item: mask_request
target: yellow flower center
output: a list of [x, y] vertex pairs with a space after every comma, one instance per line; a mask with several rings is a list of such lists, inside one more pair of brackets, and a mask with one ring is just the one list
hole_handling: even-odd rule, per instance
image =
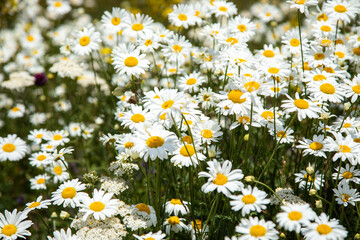
[[57, 141], [62, 139], [62, 136], [58, 134], [57, 134], [53, 136], [53, 140]]
[[334, 10], [339, 13], [342, 13], [347, 12], [347, 8], [345, 6], [341, 5], [338, 5], [334, 7]]
[[180, 149], [180, 154], [183, 156], [187, 157], [192, 156], [195, 154], [195, 150], [193, 146], [192, 145], [188, 145], [188, 144], [184, 146]]
[[297, 39], [295, 38], [290, 40], [290, 45], [293, 47], [298, 47], [300, 45], [300, 41]]
[[333, 68], [329, 67], [325, 67], [324, 69], [323, 67], [323, 70], [329, 73], [335, 73], [335, 70]]
[[304, 177], [304, 179], [308, 181], [308, 182], [311, 181], [312, 181], [311, 175], [310, 177], [308, 174], [305, 174]]
[[241, 98], [241, 97], [243, 94], [244, 93], [240, 90], [233, 90], [231, 91], [230, 91], [228, 95], [228, 99], [235, 103], [244, 103], [246, 100], [246, 98]]
[[79, 44], [82, 46], [87, 46], [90, 42], [90, 37], [86, 36], [84, 36], [79, 39]]
[[182, 21], [186, 21], [187, 20], [187, 16], [184, 14], [179, 14], [178, 17], [179, 20]]
[[156, 240], [154, 238], [150, 237], [148, 238], [144, 239], [146, 240]]
[[152, 45], [152, 40], [151, 39], [147, 39], [145, 42], [145, 46], [147, 46]]
[[228, 178], [224, 175], [219, 173], [217, 173], [217, 175], [215, 179], [213, 181], [214, 184], [219, 185], [223, 185], [227, 183], [228, 182]]
[[280, 69], [275, 67], [272, 67], [268, 69], [268, 72], [272, 74], [276, 74], [279, 73]]
[[182, 47], [178, 45], [173, 45], [172, 49], [173, 47], [173, 49], [176, 53], [180, 53], [182, 51]]
[[96, 202], [91, 203], [89, 207], [89, 209], [95, 212], [99, 212], [103, 210], [105, 207], [105, 206], [102, 202], [98, 201], [94, 201]]
[[342, 126], [345, 128], [348, 128], [352, 126], [351, 123], [346, 123]]
[[16, 112], [20, 110], [21, 109], [17, 107], [13, 107], [12, 110], [14, 112]]
[[347, 194], [342, 194], [342, 195], [341, 199], [345, 202], [348, 202], [351, 196]]
[[55, 1], [54, 3], [54, 7], [61, 7], [62, 5], [63, 4], [59, 1]]
[[164, 120], [166, 120], [166, 112], [162, 114], [159, 116], [159, 119]]
[[145, 121], [145, 117], [141, 114], [134, 114], [131, 118], [132, 121], [136, 123], [143, 122]]
[[325, 224], [320, 224], [316, 229], [319, 234], [321, 235], [325, 235], [329, 234], [332, 230], [333, 229], [329, 226]]
[[191, 223], [193, 228], [195, 229], [195, 225], [196, 225], [196, 226], [199, 231], [202, 227], [202, 221], [198, 219], [195, 219], [195, 224], [194, 224], [193, 220]]
[[332, 41], [328, 39], [322, 39], [321, 41], [321, 45], [324, 46], [330, 46], [332, 43]]
[[38, 134], [37, 133], [36, 138], [42, 138], [43, 136], [43, 134]]
[[255, 225], [251, 227], [250, 230], [250, 235], [254, 237], [260, 237], [265, 236], [266, 232], [266, 228], [260, 225]]
[[13, 224], [10, 224], [6, 225], [2, 228], [1, 233], [5, 235], [10, 237], [11, 236], [14, 234], [16, 234], [17, 230], [17, 227]]
[[76, 189], [72, 187], [68, 187], [63, 190], [61, 196], [62, 194], [62, 198], [66, 199], [69, 198], [71, 199], [75, 197], [77, 193]]
[[150, 215], [150, 210], [149, 206], [143, 203], [139, 203], [141, 204], [137, 204], [135, 207], [139, 210], [137, 211], [144, 212], [145, 212]]
[[246, 82], [244, 85], [246, 89], [250, 92], [255, 91], [253, 90], [258, 90], [260, 86], [261, 85], [257, 82], [253, 81], [249, 82]]
[[189, 135], [185, 136], [182, 138], [183, 141], [189, 144], [193, 143], [192, 142], [192, 140], [191, 136], [187, 136]]
[[321, 60], [325, 58], [325, 55], [322, 53], [317, 53], [314, 55], [314, 59], [317, 60]]
[[45, 183], [45, 179], [44, 178], [40, 178], [38, 179], [37, 180], [37, 184], [44, 184]]
[[288, 214], [288, 218], [293, 221], [297, 221], [301, 219], [303, 215], [302, 214], [302, 213], [297, 211], [293, 211]]
[[29, 209], [32, 208], [38, 207], [40, 204], [40, 202], [34, 202], [28, 206]]
[[147, 139], [146, 143], [148, 147], [152, 148], [156, 148], [161, 147], [164, 143], [164, 142], [163, 138], [162, 138], [158, 136], [153, 136], [148, 139]]
[[238, 25], [238, 27], [237, 27], [240, 32], [244, 32], [248, 29], [247, 28], [245, 25], [241, 24], [242, 25]]
[[324, 22], [328, 20], [328, 18], [325, 13], [323, 13], [321, 14], [317, 17], [318, 22], [319, 21], [324, 21]]
[[246, 116], [241, 116], [243, 117], [239, 117], [238, 120], [239, 123], [249, 123], [250, 122], [250, 118]]
[[271, 58], [275, 56], [275, 53], [271, 50], [266, 50], [263, 52], [263, 56], [268, 57], [266, 58]]
[[353, 53], [358, 56], [360, 56], [360, 47], [355, 48], [353, 49]]
[[37, 158], [38, 161], [42, 161], [46, 159], [46, 156], [42, 154], [41, 156], [40, 154]]
[[353, 142], [360, 143], [360, 138], [355, 138], [354, 137]]
[[138, 59], [135, 57], [129, 56], [131, 57], [127, 57], [124, 62], [125, 66], [130, 67], [134, 67], [138, 65]]
[[173, 107], [171, 106], [175, 103], [174, 102], [173, 100], [167, 100], [169, 101], [165, 101], [162, 105], [163, 110], [164, 109], [169, 109], [167, 108]]
[[350, 153], [351, 152], [351, 148], [346, 145], [339, 145], [339, 151], [343, 153]]
[[227, 10], [227, 8], [223, 6], [221, 6], [220, 8], [219, 6], [219, 11], [226, 12]]
[[196, 83], [198, 81], [194, 78], [189, 78], [186, 82], [187, 85], [192, 85]]
[[347, 179], [351, 179], [353, 176], [353, 174], [351, 172], [347, 171], [343, 173], [343, 177]]
[[126, 142], [124, 145], [125, 148], [130, 149], [134, 146], [134, 143], [132, 142]]
[[360, 85], [356, 85], [352, 87], [352, 91], [356, 93], [356, 94], [360, 94]]
[[201, 131], [201, 135], [205, 138], [210, 139], [208, 138], [212, 138], [213, 134], [213, 132], [212, 131], [208, 129], [205, 129]]
[[260, 115], [267, 120], [269, 119], [273, 119], [274, 117], [274, 116], [273, 112], [269, 111], [265, 111]]
[[306, 100], [300, 99], [298, 99], [294, 101], [294, 105], [298, 108], [303, 109], [307, 109], [309, 108], [309, 104]]
[[273, 87], [271, 87], [271, 90], [276, 93], [276, 92], [280, 92], [281, 88]]
[[176, 225], [180, 223], [180, 219], [176, 216], [173, 216], [168, 219], [168, 223], [171, 225]]
[[321, 81], [326, 80], [326, 77], [324, 75], [320, 74], [316, 75], [313, 77], [314, 82], [315, 81]]
[[113, 19], [112, 17], [111, 23], [116, 26], [117, 25], [119, 25], [121, 21], [120, 18], [116, 17], [115, 17]]
[[3, 150], [3, 151], [7, 152], [11, 152], [15, 151], [16, 147], [14, 144], [10, 143], [5, 143], [7, 144], [4, 144], [2, 148]]
[[319, 150], [323, 148], [323, 144], [319, 142], [312, 142], [309, 147], [313, 150]]
[[230, 37], [226, 40], [226, 42], [231, 44], [232, 45], [236, 44], [237, 42], [238, 44], [238, 40], [236, 38]]
[[182, 201], [181, 203], [180, 199], [171, 199], [170, 203], [174, 205], [182, 205]]
[[339, 57], [340, 58], [344, 58], [345, 56], [346, 55], [342, 52], [338, 51], [334, 53], [336, 54], [335, 55]]
[[200, 15], [200, 11], [196, 10], [195, 13], [194, 17], [195, 16], [199, 16]]
[[54, 171], [57, 175], [61, 175], [63, 171], [62, 168], [63, 167], [57, 166], [55, 167], [54, 167], [53, 171], [54, 169]]
[[246, 204], [251, 204], [255, 203], [256, 199], [257, 198], [252, 195], [244, 195], [242, 199], [242, 201]]
[[283, 138], [287, 136], [287, 134], [283, 131], [279, 131], [278, 133], [277, 131], [277, 135], [279, 138], [283, 137]]
[[324, 25], [322, 26], [321, 26], [320, 30], [326, 32], [330, 32], [332, 30], [330, 26]]
[[335, 88], [332, 84], [328, 83], [325, 83], [321, 85], [320, 88], [321, 91], [326, 94], [334, 94], [335, 92]]
[[141, 23], [137, 23], [132, 25], [132, 30], [136, 31], [140, 31], [143, 30], [144, 27]]

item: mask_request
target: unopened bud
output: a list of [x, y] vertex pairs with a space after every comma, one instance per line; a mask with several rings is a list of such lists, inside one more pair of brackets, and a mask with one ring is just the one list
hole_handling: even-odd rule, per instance
[[354, 240], [360, 240], [360, 234], [358, 233], [354, 236]]
[[58, 216], [56, 212], [52, 212], [51, 217], [52, 218], [57, 218]]
[[41, 95], [40, 97], [40, 101], [45, 101], [46, 100], [46, 96], [45, 95]]
[[317, 193], [316, 189], [312, 189], [309, 191], [309, 195], [316, 195]]
[[314, 168], [312, 166], [308, 166], [306, 169], [306, 172], [310, 175], [312, 175], [314, 172]]
[[216, 155], [216, 151], [214, 150], [209, 150], [208, 153], [209, 158], [214, 158]]
[[115, 124], [114, 127], [115, 130], [118, 130], [120, 128], [119, 124]]
[[65, 211], [61, 211], [60, 213], [60, 217], [63, 221], [64, 220], [70, 217], [70, 214], [69, 213]]
[[244, 141], [248, 141], [249, 139], [249, 134], [245, 134], [244, 139]]
[[316, 208], [321, 209], [323, 208], [323, 205], [321, 200], [316, 200], [315, 203]]
[[253, 176], [247, 176], [243, 179], [247, 182], [253, 182], [255, 179], [255, 177]]
[[346, 111], [349, 110], [350, 106], [351, 106], [350, 102], [346, 102], [345, 104], [344, 102], [344, 108]]

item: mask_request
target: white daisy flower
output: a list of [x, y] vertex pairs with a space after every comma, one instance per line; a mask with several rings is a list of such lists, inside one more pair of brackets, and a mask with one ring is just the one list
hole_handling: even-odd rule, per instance
[[220, 94], [216, 94], [217, 98], [221, 101], [217, 104], [219, 108], [224, 108], [226, 107], [229, 111], [230, 114], [244, 114], [248, 115], [251, 108], [251, 101], [249, 95], [249, 93], [245, 93], [238, 89], [234, 89], [227, 93], [227, 92], [220, 91]]
[[15, 106], [8, 111], [8, 117], [13, 119], [23, 117], [25, 113], [25, 106], [22, 104], [16, 104]]
[[323, 185], [325, 181], [323, 174], [320, 174], [317, 170], [314, 174], [310, 175], [304, 170], [301, 170], [300, 173], [295, 173], [295, 182], [298, 183], [300, 188], [303, 189], [306, 187], [307, 189], [314, 188], [317, 190], [319, 190], [322, 185], [323, 187]]
[[42, 196], [40, 196], [36, 199], [37, 200], [29, 203], [26, 203], [26, 207], [25, 210], [30, 211], [34, 210], [35, 209], [39, 209], [48, 208], [49, 205], [51, 205], [51, 200], [43, 200], [42, 202]]
[[314, 220], [316, 216], [316, 214], [311, 208], [308, 204], [288, 204], [284, 206], [280, 206], [282, 211], [277, 214], [276, 217], [277, 221], [281, 227], [288, 231], [294, 231], [298, 233], [300, 233], [301, 227], [311, 222], [310, 221], [310, 220]]
[[165, 212], [170, 215], [174, 215], [178, 216], [180, 212], [183, 215], [185, 215], [189, 213], [189, 207], [186, 205], [190, 204], [186, 201], [182, 201], [181, 199], [174, 199], [174, 198], [165, 203]]
[[222, 0], [218, 0], [213, 2], [213, 5], [210, 6], [211, 13], [214, 14], [215, 14], [216, 17], [222, 17], [222, 16], [226, 17], [230, 17], [236, 14], [237, 13], [237, 9], [235, 4], [233, 2], [229, 2]]
[[102, 24], [104, 27], [108, 32], [117, 34], [121, 31], [120, 30], [124, 29], [125, 25], [130, 21], [129, 14], [125, 9], [122, 9], [117, 7], [113, 7], [111, 14], [109, 11], [105, 11], [104, 14], [101, 19]]
[[357, 191], [356, 189], [350, 189], [350, 185], [346, 181], [342, 181], [338, 184], [337, 189], [333, 189], [334, 192], [336, 197], [335, 199], [337, 203], [346, 207], [350, 204], [354, 206], [355, 206], [356, 202], [360, 201], [360, 195]]
[[191, 43], [182, 36], [175, 34], [169, 40], [167, 44], [167, 45], [162, 48], [163, 55], [167, 58], [169, 62], [176, 63], [181, 66], [185, 61], [186, 56], [188, 55], [191, 47]]
[[153, 23], [153, 19], [150, 17], [146, 15], [140, 14], [142, 13], [137, 13], [136, 15], [132, 14], [130, 14], [130, 21], [128, 21], [124, 27], [125, 27], [123, 34], [125, 36], [130, 36], [136, 38], [137, 38], [140, 33], [146, 33], [151, 32], [153, 31], [152, 27]]
[[173, 6], [173, 10], [172, 12], [168, 14], [169, 21], [174, 25], [177, 27], [183, 27], [186, 29], [190, 26], [191, 26], [195, 25], [196, 21], [195, 12], [191, 5], [180, 4]]
[[80, 201], [85, 198], [88, 197], [88, 194], [80, 191], [85, 190], [86, 188], [85, 184], [83, 184], [78, 180], [80, 179], [74, 179], [72, 180], [66, 181], [66, 182], [60, 185], [56, 191], [52, 193], [52, 200], [54, 205], [63, 205], [63, 207], [67, 207], [69, 205], [73, 208], [80, 206]]
[[318, 118], [321, 111], [321, 108], [315, 103], [309, 100], [300, 98], [298, 93], [296, 93], [295, 98], [295, 100], [290, 97], [290, 96], [286, 94], [289, 100], [283, 100], [282, 103], [281, 107], [288, 113], [297, 112], [299, 122], [300, 121], [304, 120], [302, 119], [311, 118]]
[[352, 18], [353, 20], [359, 12], [359, 4], [354, 2], [342, 0], [333, 0], [325, 3], [323, 7], [324, 12], [331, 18], [335, 19], [336, 20], [341, 20], [347, 23], [351, 22]]
[[349, 135], [344, 138], [340, 133], [337, 133], [333, 132], [335, 139], [328, 137], [328, 147], [330, 151], [334, 151], [336, 153], [333, 157], [333, 161], [337, 161], [340, 157], [341, 161], [349, 160], [352, 165], [354, 165], [358, 164], [356, 155], [360, 154], [360, 147], [358, 143], [354, 142], [351, 136]]
[[7, 161], [5, 160], [13, 161], [17, 161], [23, 158], [27, 153], [28, 152], [28, 148], [25, 141], [24, 141], [15, 134], [10, 134], [6, 136], [8, 137], [0, 137], [0, 161]]
[[49, 165], [53, 159], [49, 153], [45, 152], [36, 152], [38, 153], [34, 153], [29, 157], [30, 163], [30, 165], [37, 167]]
[[307, 240], [327, 240], [344, 239], [346, 238], [348, 233], [345, 228], [341, 225], [339, 224], [339, 220], [335, 219], [328, 220], [330, 219], [329, 218], [325, 213], [321, 213], [321, 215], [320, 216], [315, 218], [315, 222], [309, 224], [302, 228], [302, 233]]
[[28, 140], [35, 142], [33, 143], [40, 144], [42, 141], [44, 136], [46, 135], [47, 131], [46, 129], [33, 129], [35, 130], [31, 130], [28, 136]]
[[182, 222], [186, 220], [184, 218], [180, 218], [176, 216], [172, 216], [165, 220], [163, 224], [165, 225], [166, 233], [167, 234], [169, 235], [170, 233], [170, 231], [174, 231], [176, 233], [180, 232], [184, 230], [188, 230], [188, 229], [187, 225]]
[[93, 217], [97, 220], [101, 219], [104, 220], [113, 216], [117, 214], [120, 203], [121, 202], [117, 199], [110, 199], [113, 197], [113, 193], [105, 193], [105, 191], [94, 189], [93, 195], [92, 199], [88, 196], [81, 199], [81, 203], [82, 202], [79, 206], [80, 207], [79, 212], [84, 212], [83, 221], [87, 221], [86, 220], [89, 215], [93, 215]]
[[192, 73], [179, 78], [179, 88], [183, 91], [189, 91], [190, 93], [197, 92], [198, 92], [200, 87], [205, 81], [205, 77], [200, 75], [202, 74], [199, 72], [194, 72]]
[[316, 5], [318, 4], [318, 0], [287, 0], [287, 2], [291, 4], [290, 7], [291, 8], [295, 8], [299, 10], [300, 12], [305, 14], [305, 16], [308, 16], [309, 13], [308, 8], [309, 6]]
[[50, 171], [51, 172], [53, 176], [53, 180], [55, 184], [64, 182], [64, 181], [69, 179], [70, 177], [66, 167], [62, 161], [55, 161], [51, 163], [52, 164], [48, 167], [48, 171]]
[[132, 130], [140, 129], [142, 125], [146, 124], [150, 121], [152, 114], [148, 113], [148, 110], [143, 110], [141, 106], [139, 106], [132, 104], [129, 110], [130, 111], [124, 112], [124, 115], [121, 119], [122, 125]]
[[157, 219], [155, 210], [152, 206], [142, 203], [140, 203], [136, 205], [132, 205], [132, 206], [134, 213], [135, 214], [141, 217], [146, 221], [147, 227], [156, 226], [157, 222]]
[[166, 237], [166, 235], [160, 231], [159, 231], [155, 233], [152, 233], [152, 232], [139, 236], [135, 234], [133, 234], [134, 237], [139, 240], [164, 240]]
[[216, 122], [212, 120], [203, 120], [205, 121], [201, 121], [194, 127], [193, 132], [195, 138], [199, 139], [203, 142], [209, 144], [212, 142], [218, 142], [223, 133], [221, 130], [220, 125]]
[[81, 56], [88, 55], [95, 50], [99, 49], [99, 45], [101, 41], [100, 33], [95, 31], [95, 27], [91, 25], [90, 25], [86, 27], [76, 33], [76, 36], [74, 44], [73, 42], [72, 48], [75, 54], [77, 54]]
[[31, 220], [25, 220], [27, 217], [27, 211], [21, 212], [22, 211], [17, 212], [17, 209], [14, 209], [13, 212], [8, 212], [10, 211], [5, 210], [5, 215], [1, 213], [0, 214], [0, 237], [5, 240], [13, 240], [18, 238], [22, 238], [26, 239], [26, 237], [31, 236], [31, 235], [30, 231], [26, 230], [33, 224]]
[[30, 178], [31, 189], [38, 190], [42, 189], [46, 189], [47, 188], [46, 183], [47, 185], [47, 181], [51, 178], [46, 174], [40, 174], [42, 175], [38, 175], [31, 179]]
[[72, 235], [71, 230], [69, 227], [66, 232], [64, 229], [62, 229], [59, 231], [54, 231], [53, 234], [54, 237], [52, 237], [48, 236], [47, 239], [50, 240], [79, 240], [79, 239], [76, 235]]
[[239, 35], [240, 36], [244, 37], [244, 39], [250, 39], [255, 35], [256, 27], [255, 23], [251, 22], [252, 21], [248, 18], [239, 16], [236, 16], [236, 17], [230, 20], [229, 23], [228, 29], [233, 33], [235, 33]]
[[207, 183], [204, 184], [201, 189], [203, 191], [206, 193], [212, 192], [215, 190], [220, 193], [222, 193], [228, 197], [230, 196], [231, 192], [242, 190], [244, 184], [240, 181], [243, 177], [242, 170], [238, 169], [231, 171], [232, 166], [231, 162], [227, 160], [222, 164], [215, 160], [207, 162], [208, 166], [207, 168], [209, 172], [200, 172], [198, 177], [207, 177], [208, 179]]
[[351, 97], [351, 101], [352, 103], [356, 102], [356, 101], [360, 95], [360, 74], [357, 74], [352, 80], [344, 79], [345, 84], [343, 86], [345, 93], [345, 97], [347, 98]]
[[242, 189], [242, 194], [240, 195], [233, 195], [229, 197], [231, 198], [230, 205], [232, 206], [232, 210], [237, 211], [241, 210], [242, 217], [248, 214], [252, 211], [261, 212], [261, 211], [266, 209], [266, 204], [270, 204], [270, 200], [265, 198], [267, 196], [266, 192], [260, 190], [256, 187], [253, 188], [250, 186], [247, 187]]
[[54, 15], [58, 14], [59, 15], [64, 15], [70, 12], [71, 11], [71, 7], [68, 0], [47, 0], [47, 10], [50, 14]]
[[324, 140], [324, 136], [322, 135], [314, 135], [312, 140], [304, 138], [303, 140], [299, 140], [299, 145], [295, 146], [298, 148], [303, 149], [303, 155], [305, 156], [309, 154], [309, 155], [313, 155], [319, 157], [327, 158], [326, 154], [325, 153], [327, 150], [326, 144]]
[[319, 101], [323, 102], [327, 102], [327, 101], [335, 103], [341, 103], [343, 99], [344, 93], [340, 85], [334, 81], [315, 81], [317, 82], [312, 82], [308, 84], [308, 88], [310, 93], [313, 98]]
[[347, 163], [345, 167], [346, 168], [341, 167], [340, 172], [336, 167], [335, 170], [336, 172], [333, 173], [333, 179], [335, 180], [337, 179], [341, 181], [339, 182], [344, 182], [349, 183], [350, 181], [355, 183], [358, 184], [360, 183], [360, 170], [356, 169], [355, 170], [355, 166], [349, 166], [351, 165]]
[[54, 146], [63, 145], [66, 143], [67, 143], [71, 140], [68, 137], [69, 134], [66, 131], [62, 130], [56, 130], [54, 131], [49, 131], [45, 136], [44, 134], [44, 139], [50, 142], [49, 143], [49, 144]]
[[279, 238], [278, 233], [279, 232], [275, 229], [275, 225], [274, 223], [270, 221], [266, 221], [263, 219], [259, 220], [256, 216], [255, 218], [251, 217], [248, 219], [241, 219], [241, 223], [237, 226], [236, 227], [236, 232], [242, 234], [242, 236], [238, 239], [245, 240], [266, 240], [264, 239], [270, 240], [274, 239], [274, 240]]
[[174, 156], [170, 159], [174, 166], [182, 167], [185, 166], [185, 167], [196, 166], [199, 164], [199, 161], [203, 161], [206, 157], [200, 152], [200, 148], [195, 150], [195, 149], [192, 144], [180, 144], [178, 148], [173, 152]]

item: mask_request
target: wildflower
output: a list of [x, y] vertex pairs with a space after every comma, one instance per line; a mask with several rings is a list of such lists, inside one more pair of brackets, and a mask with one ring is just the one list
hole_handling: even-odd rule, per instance
[[349, 166], [351, 165], [347, 163], [344, 169], [342, 166], [340, 169], [335, 168], [335, 171], [338, 171], [332, 174], [334, 180], [336, 180], [336, 179], [340, 180], [340, 183], [343, 182], [349, 183], [350, 181], [355, 183], [358, 184], [360, 183], [360, 170], [356, 169], [355, 170], [355, 166]]
[[287, 0], [287, 2], [291, 4], [290, 7], [291, 8], [295, 8], [299, 10], [300, 12], [305, 14], [305, 16], [308, 16], [309, 13], [308, 8], [309, 6], [316, 5], [318, 4], [318, 0]]
[[156, 226], [157, 222], [156, 214], [155, 210], [152, 206], [142, 203], [138, 203], [140, 204], [134, 205], [132, 206], [134, 213], [139, 216], [144, 220], [146, 221], [146, 223], [147, 227]]
[[0, 236], [3, 239], [7, 240], [11, 240], [19, 238], [24, 238], [24, 240], [27, 236], [31, 236], [31, 233], [27, 229], [33, 224], [31, 220], [25, 220], [27, 217], [27, 212], [25, 211], [21, 212], [20, 210], [18, 213], [17, 209], [15, 209], [11, 212], [5, 210], [5, 215], [1, 213], [0, 214]]
[[333, 239], [345, 239], [347, 236], [347, 232], [343, 226], [338, 223], [340, 222], [336, 219], [333, 219], [329, 220], [329, 218], [325, 213], [321, 213], [320, 216], [315, 218], [315, 222], [309, 224], [302, 228], [302, 232], [304, 235], [305, 239], [313, 240], [318, 239], [318, 240]]
[[47, 185], [47, 181], [51, 178], [46, 174], [41, 174], [34, 177], [35, 178], [30, 179], [31, 189], [39, 190], [41, 189], [45, 189], [47, 188], [46, 183]]
[[114, 8], [113, 6], [111, 14], [109, 11], [105, 11], [103, 17], [102, 15], [101, 21], [104, 27], [108, 32], [112, 33], [117, 34], [124, 28], [126, 24], [130, 19], [129, 20], [129, 15], [126, 11], [126, 10], [115, 7]]
[[30, 166], [31, 165], [36, 167], [45, 166], [49, 164], [50, 164], [52, 159], [50, 154], [46, 152], [36, 152], [38, 153], [33, 153], [29, 158], [30, 162]]
[[360, 201], [360, 194], [355, 190], [357, 189], [350, 189], [350, 187], [349, 183], [343, 181], [341, 182], [340, 182], [336, 189], [333, 189], [333, 190], [335, 194], [337, 203], [346, 207], [350, 204], [354, 206], [355, 206], [356, 202], [359, 201]]
[[195, 15], [195, 11], [190, 5], [180, 4], [174, 6], [173, 10], [168, 16], [170, 22], [177, 27], [183, 27], [186, 29], [190, 26], [191, 26], [195, 25], [196, 21], [195, 23], [196, 18]]
[[171, 158], [171, 162], [176, 166], [182, 167], [183, 166], [188, 167], [194, 165], [196, 166], [200, 163], [197, 161], [202, 161], [206, 158], [199, 150], [201, 149], [196, 149], [196, 151], [192, 144], [180, 144], [180, 146], [175, 150], [173, 154], [176, 154]]
[[42, 202], [42, 196], [40, 196], [36, 199], [37, 200], [26, 204], [26, 208], [25, 210], [31, 211], [35, 209], [39, 209], [48, 208], [49, 205], [51, 205], [51, 201], [49, 200], [43, 200]]
[[243, 218], [238, 226], [236, 226], [236, 232], [242, 234], [242, 239], [267, 239], [271, 240], [274, 239], [278, 239], [278, 232], [275, 228], [275, 224], [274, 223], [270, 221], [266, 221], [262, 219], [260, 221], [256, 216], [255, 218], [251, 217], [249, 219], [245, 219]]
[[299, 148], [304, 150], [303, 151], [304, 156], [309, 155], [307, 154], [312, 155], [320, 157], [327, 158], [326, 154], [325, 153], [327, 150], [326, 144], [324, 140], [324, 136], [322, 135], [314, 135], [313, 138], [313, 140], [311, 140], [304, 138], [304, 139], [299, 141], [300, 144], [295, 147]]
[[157, 240], [161, 240], [165, 239], [166, 235], [160, 231], [159, 231], [155, 233], [152, 233], [152, 232], [142, 235], [143, 236], [139, 236], [135, 234], [133, 234], [134, 237], [139, 240], [144, 240], [148, 239], [153, 240], [151, 239]]
[[295, 173], [294, 175], [296, 176], [295, 181], [295, 182], [300, 183], [299, 186], [300, 188], [304, 189], [305, 187], [308, 188], [312, 187], [318, 190], [324, 184], [325, 180], [322, 174], [319, 173], [319, 171], [316, 171], [315, 174], [310, 176], [305, 170], [301, 170], [300, 173]]
[[334, 19], [337, 20], [341, 20], [347, 23], [351, 22], [351, 20], [355, 18], [357, 13], [359, 12], [359, 8], [358, 4], [353, 4], [350, 2], [342, 0], [334, 0], [326, 2], [323, 7], [324, 11], [329, 17]]
[[170, 215], [174, 215], [178, 216], [180, 212], [183, 215], [187, 215], [185, 214], [189, 213], [189, 209], [187, 205], [190, 204], [186, 201], [182, 201], [181, 199], [174, 199], [174, 198], [169, 201], [165, 203], [165, 212], [169, 214]]
[[11, 134], [4, 138], [0, 137], [0, 161], [7, 161], [5, 160], [13, 161], [17, 161], [21, 159], [25, 156], [28, 151], [28, 148], [25, 142], [21, 139], [15, 134]]
[[65, 145], [64, 144], [69, 142], [70, 140], [68, 137], [69, 134], [63, 130], [54, 130], [56, 131], [47, 132], [45, 136], [44, 134], [44, 139], [50, 142], [48, 143], [55, 146], [61, 145]]
[[54, 237], [52, 237], [48, 236], [47, 239], [50, 240], [76, 240], [80, 239], [75, 235], [72, 235], [71, 230], [69, 227], [66, 231], [63, 229], [62, 229], [59, 231], [54, 231], [53, 234]]
[[288, 95], [285, 96], [287, 96], [289, 100], [284, 100], [282, 105], [281, 106], [285, 111], [289, 113], [293, 112], [297, 112], [299, 122], [300, 121], [301, 121], [307, 117], [312, 118], [317, 118], [319, 113], [321, 112], [321, 111], [320, 107], [313, 102], [309, 100], [300, 98], [298, 93], [296, 93], [295, 98], [295, 100], [293, 99]]
[[186, 219], [182, 218], [180, 218], [176, 216], [172, 216], [165, 220], [164, 223], [166, 231], [166, 234], [170, 235], [170, 231], [174, 231], [176, 233], [180, 232], [184, 230], [188, 230], [188, 227], [182, 222]]
[[67, 207], [69, 205], [73, 208], [80, 206], [80, 201], [85, 198], [88, 197], [87, 193], [81, 192], [81, 191], [86, 189], [85, 184], [81, 183], [78, 179], [72, 179], [74, 180], [69, 180], [60, 185], [56, 191], [52, 193], [52, 200], [54, 205], [63, 205], [63, 207]]
[[68, 1], [64, 0], [47, 0], [47, 11], [51, 14], [65, 15], [71, 11], [71, 7]]

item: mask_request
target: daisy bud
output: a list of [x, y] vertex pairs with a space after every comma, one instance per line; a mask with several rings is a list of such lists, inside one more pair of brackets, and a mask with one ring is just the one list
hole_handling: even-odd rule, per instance
[[40, 101], [45, 101], [46, 100], [46, 96], [45, 95], [41, 95], [40, 97]]
[[247, 182], [253, 182], [255, 179], [255, 177], [253, 176], [247, 176], [243, 179]]
[[48, 73], [47, 76], [48, 79], [53, 79], [54, 77], [55, 76], [51, 73]]
[[286, 239], [286, 235], [283, 233], [281, 233], [280, 236], [280, 238]]
[[316, 189], [312, 189], [309, 191], [309, 195], [316, 195], [317, 193]]
[[306, 172], [310, 175], [312, 175], [314, 172], [314, 168], [312, 166], [308, 166], [306, 169]]
[[321, 209], [323, 208], [322, 201], [320, 200], [316, 200], [315, 203], [316, 208]]
[[115, 130], [118, 130], [120, 128], [119, 124], [115, 124], [114, 127]]
[[214, 158], [216, 156], [216, 152], [215, 149], [211, 149], [213, 150], [209, 150], [208, 153], [209, 158]]
[[360, 240], [360, 234], [358, 233], [354, 236], [354, 240]]
[[56, 212], [54, 212], [51, 214], [51, 218], [57, 218], [58, 216]]
[[351, 103], [350, 102], [346, 102], [345, 104], [344, 102], [344, 108], [346, 111], [349, 110], [349, 109], [351, 105]]
[[248, 141], [249, 137], [249, 134], [246, 134], [244, 137], [244, 141]]
[[63, 221], [64, 220], [70, 217], [70, 214], [69, 213], [65, 211], [61, 211], [60, 213], [60, 217]]
[[326, 120], [330, 118], [330, 113], [328, 112], [322, 112], [321, 114], [321, 118], [325, 120]]

